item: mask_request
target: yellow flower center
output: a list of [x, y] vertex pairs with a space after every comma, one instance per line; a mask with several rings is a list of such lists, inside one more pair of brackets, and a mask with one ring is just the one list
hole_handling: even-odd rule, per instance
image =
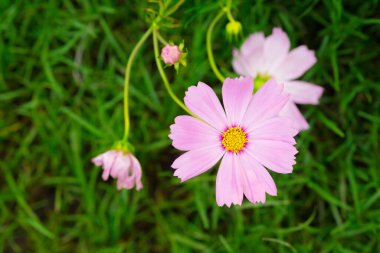
[[255, 92], [265, 84], [265, 83], [272, 77], [266, 74], [258, 74], [254, 79], [254, 92]]
[[222, 144], [226, 150], [237, 153], [238, 152], [242, 150], [247, 142], [247, 135], [244, 130], [241, 127], [237, 126], [236, 127], [232, 127], [228, 128], [225, 132], [222, 133]]

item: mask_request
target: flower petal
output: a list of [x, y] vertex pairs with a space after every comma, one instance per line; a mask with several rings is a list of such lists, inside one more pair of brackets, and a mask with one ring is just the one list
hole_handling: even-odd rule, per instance
[[196, 115], [218, 130], [222, 132], [227, 125], [227, 121], [225, 113], [221, 104], [214, 91], [206, 84], [198, 81], [198, 85], [189, 87], [189, 88], [184, 99], [186, 106]]
[[320, 86], [310, 83], [303, 81], [288, 81], [284, 83], [284, 90], [288, 93], [290, 94], [290, 100], [298, 104], [318, 104], [319, 100], [323, 93], [324, 89]]
[[181, 179], [181, 183], [191, 178], [201, 174], [209, 169], [215, 165], [220, 159], [223, 155], [224, 151], [219, 143], [218, 145], [195, 150], [191, 150], [183, 154], [174, 161], [172, 165], [172, 169], [176, 169], [174, 175]]
[[244, 175], [243, 186], [244, 193], [248, 200], [253, 203], [260, 202], [264, 203], [266, 199], [265, 193], [267, 193], [273, 196], [277, 195], [277, 189], [272, 177], [270, 175], [266, 169], [251, 156], [246, 152], [242, 152], [244, 153], [239, 154], [239, 160], [241, 164], [243, 175]]
[[132, 189], [134, 185], [134, 181], [132, 176], [129, 176], [129, 170], [122, 170], [117, 179], [117, 189], [119, 190], [124, 189], [128, 189], [126, 190]]
[[233, 60], [232, 64], [235, 71], [237, 73], [244, 76], [248, 76], [255, 77], [261, 69], [261, 62], [263, 53], [263, 49], [265, 38], [263, 33], [259, 32], [260, 33], [255, 33], [249, 36], [247, 40], [245, 41], [240, 49], [240, 51], [236, 49], [233, 50]]
[[252, 54], [252, 52], [258, 49], [262, 49], [264, 45], [265, 41], [265, 37], [263, 33], [261, 32], [258, 32], [251, 34], [244, 42], [242, 45], [240, 50], [243, 55], [248, 56]]
[[290, 48], [290, 42], [288, 37], [286, 33], [280, 28], [273, 28], [271, 35], [266, 38], [263, 50], [263, 60], [262, 65], [264, 70], [268, 70], [269, 74], [273, 76], [273, 72], [282, 61], [284, 60], [288, 53]]
[[247, 131], [250, 132], [252, 128], [256, 124], [267, 119], [269, 119], [277, 115], [282, 109], [285, 105], [289, 98], [289, 96], [283, 90], [283, 86], [277, 83], [274, 79], [271, 79], [263, 85], [254, 95], [247, 109], [246, 113], [242, 122], [242, 125], [247, 128]]
[[[120, 164], [121, 166], [119, 172], [117, 176], [117, 187], [119, 190], [124, 188], [125, 189], [131, 189], [135, 186], [136, 186], [136, 190], [140, 190], [142, 187], [141, 179], [142, 173], [141, 166], [137, 159], [131, 154], [125, 154], [127, 155], [123, 155], [123, 160], [120, 159]], [[124, 164], [124, 166], [121, 165]], [[125, 162], [128, 161], [127, 163]]]
[[294, 103], [295, 102], [289, 101], [282, 110], [279, 114], [281, 116], [290, 118], [293, 122], [293, 127], [296, 128], [301, 131], [309, 128], [309, 125], [306, 120], [303, 116], [302, 114]]
[[299, 131], [293, 127], [293, 123], [291, 119], [284, 117], [277, 117], [270, 119], [266, 120], [256, 125], [251, 128], [251, 132], [248, 131], [249, 137], [252, 141], [257, 140], [274, 140], [279, 141], [286, 142], [293, 145], [296, 143], [294, 137]]
[[97, 166], [102, 166], [104, 162], [104, 159], [106, 155], [109, 151], [105, 153], [103, 153], [95, 157], [91, 160], [93, 164], [95, 164]]
[[142, 173], [141, 165], [140, 164], [136, 157], [135, 158], [132, 154], [131, 156], [132, 164], [132, 169], [134, 172], [134, 176], [136, 188], [136, 190], [140, 190], [143, 186], [141, 181]]
[[221, 163], [217, 174], [216, 185], [216, 200], [219, 207], [225, 205], [229, 207], [233, 204], [241, 205], [243, 198], [243, 187], [241, 179], [241, 169], [237, 161], [236, 154], [232, 153], [226, 153], [223, 158]]
[[309, 50], [306, 46], [300, 46], [290, 51], [290, 52], [274, 71], [276, 77], [280, 80], [291, 80], [299, 78], [301, 76], [310, 68], [315, 64], [316, 60], [315, 54], [313, 50]]
[[253, 82], [252, 78], [248, 77], [245, 78], [241, 77], [233, 79], [228, 78], [224, 81], [223, 85], [222, 90], [223, 101], [227, 117], [229, 124], [229, 126], [241, 124], [240, 123], [251, 100], [253, 91]]
[[170, 125], [171, 132], [169, 136], [173, 141], [172, 144], [175, 148], [181, 150], [186, 151], [194, 149], [199, 149], [207, 146], [214, 145], [220, 142], [220, 133], [215, 129], [200, 120], [190, 116], [179, 116], [175, 118], [175, 124]]
[[255, 140], [250, 142], [246, 149], [246, 153], [247, 152], [260, 163], [269, 169], [278, 173], [286, 174], [287, 173], [291, 173], [293, 169], [293, 165], [295, 164], [295, 155], [297, 152], [296, 148], [291, 144], [285, 142], [270, 140]]
[[114, 165], [115, 161], [116, 160], [118, 156], [118, 152], [113, 150], [111, 150], [104, 153], [103, 153], [92, 159], [92, 162], [97, 166], [102, 166], [103, 168], [102, 178], [104, 181], [108, 180], [111, 170]]
[[110, 174], [112, 178], [117, 178], [119, 177], [126, 171], [128, 175], [131, 165], [131, 160], [129, 155], [124, 155], [122, 151], [117, 151], [117, 156], [115, 159], [114, 165], [113, 165], [111, 169]]

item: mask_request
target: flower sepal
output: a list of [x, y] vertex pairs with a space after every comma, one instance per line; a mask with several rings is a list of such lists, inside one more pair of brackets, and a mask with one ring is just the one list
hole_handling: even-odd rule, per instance
[[133, 153], [135, 152], [135, 149], [133, 145], [127, 141], [123, 140], [119, 140], [113, 144], [112, 149], [122, 151], [124, 154]]

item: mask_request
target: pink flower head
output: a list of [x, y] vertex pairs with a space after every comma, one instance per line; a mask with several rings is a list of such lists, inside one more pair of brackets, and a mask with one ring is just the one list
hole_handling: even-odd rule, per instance
[[318, 104], [321, 96], [323, 92], [323, 88], [314, 84], [299, 80], [295, 80], [304, 74], [310, 68], [315, 64], [316, 60], [314, 51], [310, 50], [305, 46], [300, 46], [294, 49], [289, 52], [290, 46], [290, 42], [286, 33], [280, 28], [274, 28], [271, 35], [265, 38], [263, 33], [254, 33], [245, 41], [240, 50], [234, 49], [233, 56], [233, 67], [236, 72], [241, 75], [253, 77], [257, 81], [261, 80], [263, 84], [268, 78], [274, 78], [279, 82], [284, 84], [284, 90], [290, 94], [290, 100], [280, 113], [280, 115], [291, 117], [294, 122], [294, 126], [301, 130], [307, 129], [309, 125], [295, 104]]
[[125, 153], [120, 150], [111, 150], [99, 155], [91, 160], [97, 166], [103, 166], [103, 172], [102, 177], [104, 181], [108, 180], [110, 174], [113, 179], [117, 179], [117, 187], [119, 190], [123, 188], [126, 189], [132, 189], [135, 185], [137, 190], [140, 190], [143, 186], [141, 182], [141, 167], [139, 161], [133, 155], [129, 153]]
[[278, 173], [291, 173], [295, 162], [295, 155], [297, 151], [293, 145], [295, 144], [294, 136], [298, 133], [298, 129], [292, 128], [290, 119], [277, 116], [288, 101], [288, 96], [283, 90], [283, 86], [279, 84], [272, 78], [253, 96], [253, 82], [251, 78], [240, 78], [232, 79], [228, 78], [223, 82], [222, 93], [224, 109], [214, 91], [207, 85], [201, 82], [189, 88], [184, 99], [186, 105], [199, 119], [189, 116], [179, 116], [175, 118], [175, 124], [171, 125], [171, 132], [169, 136], [172, 140], [172, 145], [176, 148], [186, 152], [176, 159], [172, 165], [175, 170], [174, 175], [185, 181], [208, 170], [222, 158], [216, 180], [216, 201], [219, 206], [235, 204], [241, 204], [244, 194], [251, 203], [265, 202], [267, 193], [271, 195], [277, 195], [277, 188], [272, 178], [264, 166]]
[[176, 63], [180, 60], [181, 52], [179, 47], [175, 45], [170, 45], [168, 44], [163, 48], [161, 52], [161, 56], [165, 64], [169, 64], [172, 65]]

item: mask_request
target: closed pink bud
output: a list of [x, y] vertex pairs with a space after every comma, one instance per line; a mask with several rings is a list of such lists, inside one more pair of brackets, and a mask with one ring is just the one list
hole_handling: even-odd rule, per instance
[[92, 162], [97, 166], [101, 166], [103, 169], [103, 173], [102, 178], [106, 181], [110, 176], [115, 179], [117, 179], [117, 187], [119, 190], [123, 188], [126, 189], [131, 189], [135, 186], [138, 191], [142, 188], [141, 177], [142, 175], [140, 163], [138, 161], [132, 154], [128, 153], [127, 154], [122, 151], [116, 150], [110, 150], [92, 159]]
[[174, 45], [166, 45], [162, 50], [161, 52], [161, 56], [165, 64], [169, 64], [172, 65], [178, 62], [180, 58], [181, 54], [181, 52], [178, 46]]

